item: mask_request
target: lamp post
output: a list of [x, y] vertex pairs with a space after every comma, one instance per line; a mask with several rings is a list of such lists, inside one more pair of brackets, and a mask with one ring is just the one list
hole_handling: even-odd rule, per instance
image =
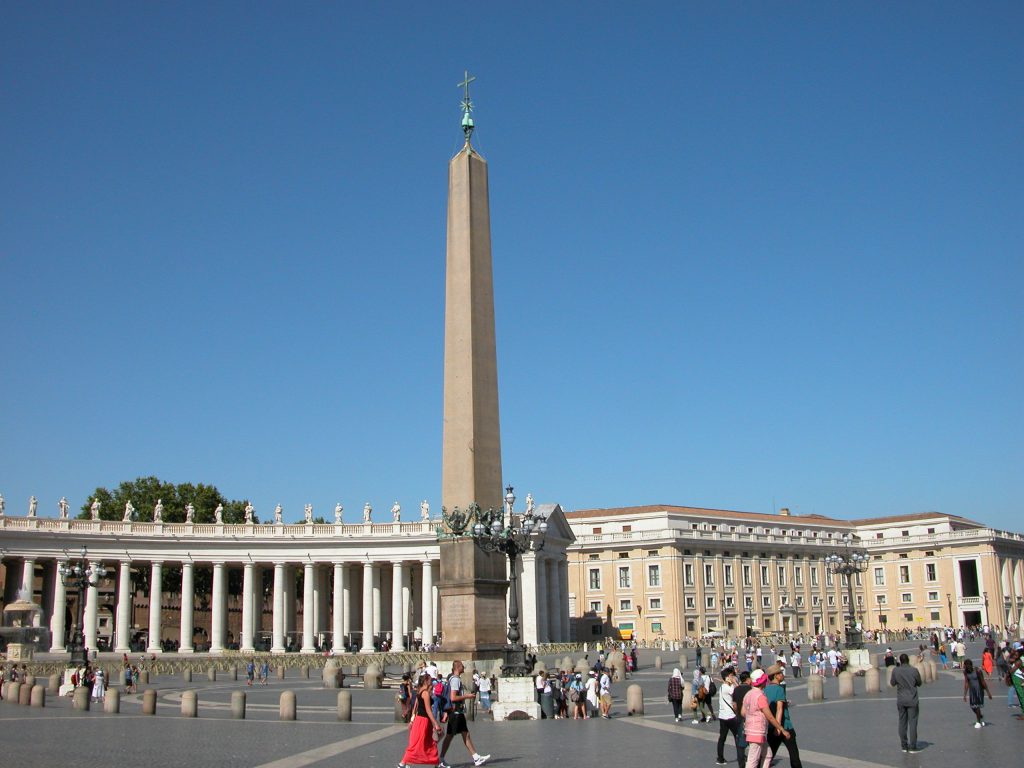
[[504, 511], [500, 512], [492, 508], [485, 512], [475, 503], [471, 504], [467, 512], [461, 512], [456, 506], [450, 514], [442, 507], [442, 517], [452, 537], [469, 536], [479, 548], [486, 552], [500, 552], [508, 557], [509, 571], [508, 628], [507, 637], [510, 643], [503, 648], [504, 660], [502, 675], [512, 677], [523, 677], [531, 675], [531, 668], [526, 662], [526, 648], [520, 641], [517, 560], [520, 554], [527, 552], [538, 552], [543, 548], [548, 526], [546, 519], [535, 516], [532, 507], [521, 514], [514, 513], [515, 498], [512, 486], [507, 486], [504, 501]]
[[882, 613], [882, 608], [884, 596], [880, 594], [876, 596], [877, 603], [878, 607], [879, 617], [879, 625], [880, 629], [884, 629], [885, 622]]
[[864, 647], [862, 631], [856, 627], [855, 606], [853, 588], [853, 575], [865, 572], [868, 566], [868, 556], [863, 552], [852, 548], [855, 538], [849, 533], [845, 533], [842, 538], [846, 547], [842, 554], [834, 553], [825, 558], [829, 570], [834, 574], [846, 577], [848, 602], [846, 636], [846, 647], [850, 649], [860, 649]]
[[989, 624], [989, 603], [988, 598], [987, 591], [984, 591], [983, 594], [984, 604], [985, 610], [983, 624]]
[[72, 629], [70, 647], [70, 657], [72, 665], [85, 665], [87, 661], [87, 650], [85, 646], [84, 617], [86, 590], [91, 587], [96, 587], [108, 571], [99, 563], [87, 564], [87, 547], [82, 547], [79, 562], [69, 561], [58, 566], [58, 572], [64, 586], [77, 591], [77, 625]]
[[954, 627], [951, 594], [947, 593], [946, 595], [947, 599], [947, 603], [949, 615], [949, 625], [951, 628]]

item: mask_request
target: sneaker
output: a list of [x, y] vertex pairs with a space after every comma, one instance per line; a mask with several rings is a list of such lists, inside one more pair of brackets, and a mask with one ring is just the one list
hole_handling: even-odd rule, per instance
[[693, 725], [694, 724], [699, 724], [701, 721], [699, 719], [695, 719], [691, 721]]
[[977, 729], [979, 729], [983, 727], [981, 722], [979, 721], [974, 724], [974, 728]]
[[438, 762], [438, 767], [436, 768], [451, 768], [451, 766], [443, 761], [444, 760], [442, 760]]
[[723, 759], [717, 759], [716, 761], [716, 765], [727, 765], [727, 761]]
[[482, 766], [489, 759], [491, 755], [480, 755], [478, 754], [473, 756], [474, 766]]
[[912, 754], [916, 754], [920, 752], [921, 751], [918, 747], [908, 748], [908, 753]]

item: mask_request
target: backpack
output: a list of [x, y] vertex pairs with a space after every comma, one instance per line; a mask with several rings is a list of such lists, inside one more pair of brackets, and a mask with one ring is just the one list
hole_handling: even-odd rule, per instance
[[451, 697], [450, 675], [447, 679], [435, 681], [432, 688], [432, 708], [436, 718], [440, 720], [442, 716], [453, 710], [454, 706]]
[[707, 691], [707, 696], [710, 698], [715, 696], [718, 689], [716, 684], [714, 680], [711, 680], [709, 687]]

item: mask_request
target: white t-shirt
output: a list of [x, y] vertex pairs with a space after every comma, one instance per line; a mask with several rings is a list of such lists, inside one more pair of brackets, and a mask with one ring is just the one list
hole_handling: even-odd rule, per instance
[[456, 696], [462, 694], [462, 679], [457, 675], [452, 674], [449, 679], [449, 685], [453, 707], [457, 710], [461, 710], [465, 702], [456, 700]]
[[489, 693], [491, 690], [491, 685], [490, 678], [484, 675], [480, 675], [477, 683], [479, 692], [484, 693]]
[[602, 673], [600, 680], [600, 691], [601, 695], [603, 695], [610, 692], [610, 676], [606, 673]]
[[545, 684], [545, 676], [541, 674], [538, 674], [535, 679], [535, 686], [538, 691], [543, 691]]
[[736, 687], [724, 681], [719, 687], [719, 711], [718, 716], [720, 720], [729, 720], [735, 717], [736, 714], [730, 705], [732, 702], [732, 695]]

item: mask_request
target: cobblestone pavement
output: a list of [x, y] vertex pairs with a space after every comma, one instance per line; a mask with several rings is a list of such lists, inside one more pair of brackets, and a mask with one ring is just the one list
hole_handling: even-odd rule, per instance
[[[304, 766], [394, 766], [405, 748], [406, 726], [393, 723], [393, 692], [353, 690], [353, 720], [349, 724], [336, 722], [336, 692], [320, 688], [318, 680], [272, 680], [268, 686], [248, 688], [243, 681], [196, 681], [186, 686], [179, 678], [159, 678], [152, 684], [160, 693], [157, 716], [141, 715], [141, 694], [123, 697], [120, 715], [71, 710], [69, 700], [50, 698], [45, 710], [0, 703], [0, 745], [7, 764], [21, 768], [49, 767], [69, 761], [99, 767], [179, 768], [183, 765], [258, 768], [300, 768]], [[792, 714], [805, 764], [830, 768], [878, 768], [882, 766], [960, 768], [966, 765], [1018, 765], [1024, 744], [1024, 725], [1007, 706], [1005, 686], [993, 680], [994, 701], [986, 703], [987, 728], [973, 729], [973, 716], [962, 699], [962, 678], [958, 671], [946, 671], [922, 690], [919, 755], [900, 752], [893, 689], [865, 695], [862, 678], [857, 680], [855, 699], [838, 699], [836, 681], [826, 678], [824, 703], [808, 703], [804, 679], [789, 680]], [[675, 723], [665, 696], [666, 681], [679, 654], [663, 653], [664, 670], [653, 669], [654, 652], [643, 652], [640, 672], [615, 686], [614, 719], [495, 723], [482, 718], [470, 724], [478, 751], [493, 755], [488, 765], [641, 766], [652, 768], [714, 764], [718, 724]], [[295, 690], [300, 710], [297, 722], [278, 721], [278, 700], [282, 690]], [[638, 683], [644, 692], [645, 716], [632, 717], [625, 715], [625, 687]], [[199, 718], [193, 719], [180, 716], [180, 695], [185, 688], [199, 692]], [[247, 691], [247, 720], [230, 719], [230, 694], [237, 689]], [[453, 765], [472, 765], [461, 742], [453, 743], [448, 758]], [[735, 749], [728, 742], [725, 756], [735, 766]], [[789, 760], [784, 750], [776, 765], [785, 768]], [[981, 648], [976, 644], [969, 651], [976, 660]], [[893, 648], [908, 649], [914, 644], [903, 643]]]

